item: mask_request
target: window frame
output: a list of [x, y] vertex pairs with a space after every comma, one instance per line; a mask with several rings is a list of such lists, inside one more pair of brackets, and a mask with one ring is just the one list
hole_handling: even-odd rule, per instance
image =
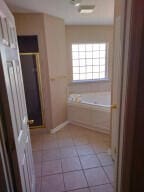
[[[88, 43], [85, 43], [75, 42], [71, 44], [71, 54], [72, 70], [72, 83], [79, 83], [92, 82], [107, 81], [109, 81], [109, 74], [108, 70], [109, 56], [109, 43], [107, 42], [98, 42], [90, 43], [92, 42]], [[92, 44], [90, 45], [97, 44], [105, 44], [106, 46], [105, 52], [106, 50], [105, 59], [105, 77], [103, 78], [90, 79], [76, 80], [73, 79], [73, 73], [74, 75], [73, 70], [73, 59], [74, 61], [73, 57], [73, 53], [72, 46], [75, 45], [81, 45], [81, 44], [85, 45]], [[89, 58], [93, 60], [93, 56], [92, 58]], [[80, 52], [78, 49], [78, 53]], [[86, 53], [86, 49], [84, 52]], [[92, 73], [93, 75], [93, 71], [92, 69]], [[79, 66], [77, 67], [80, 67], [80, 63]], [[93, 49], [92, 52], [93, 54]], [[93, 63], [92, 66], [93, 68]], [[86, 60], [86, 57], [85, 58]]]

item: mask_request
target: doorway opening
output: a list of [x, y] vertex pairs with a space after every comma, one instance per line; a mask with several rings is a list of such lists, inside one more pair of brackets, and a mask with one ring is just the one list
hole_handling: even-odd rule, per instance
[[43, 105], [43, 97], [42, 90], [40, 65], [40, 61], [38, 44], [38, 40], [37, 36], [18, 36], [18, 41], [20, 53], [20, 58], [21, 62], [22, 70], [24, 85], [26, 100], [29, 123], [30, 128], [43, 128], [44, 126], [44, 121], [43, 114], [44, 116]]
[[[77, 93], [69, 91], [67, 104], [68, 110], [68, 116], [69, 124], [66, 126], [62, 126], [52, 127], [55, 134], [47, 134], [32, 135], [31, 138], [33, 149], [33, 155], [35, 164], [36, 176], [36, 187], [38, 191], [45, 191], [50, 188], [53, 191], [72, 191], [76, 190], [85, 191], [109, 190], [111, 192], [116, 188], [115, 175], [113, 178], [113, 161], [111, 157], [113, 154], [113, 159], [117, 162], [118, 151], [117, 147], [118, 139], [113, 137], [112, 153], [108, 148], [112, 145], [110, 145], [111, 126], [109, 124], [109, 134], [102, 128], [106, 128], [107, 122], [103, 117], [106, 117], [106, 114], [112, 112], [109, 110], [119, 110], [119, 100], [114, 100], [115, 103], [104, 104], [106, 97], [105, 93], [103, 101], [102, 96], [103, 90], [100, 95], [97, 94], [96, 101], [92, 95], [87, 94], [78, 88], [78, 92]], [[23, 188], [27, 190], [27, 183], [31, 190], [31, 184], [30, 179], [34, 176], [32, 168], [31, 148], [27, 123], [27, 118], [25, 104], [24, 93], [19, 91], [23, 86], [21, 75], [19, 72], [21, 72], [20, 64], [18, 58], [12, 58], [18, 54], [10, 54], [12, 63], [9, 58], [5, 58], [5, 54], [3, 54], [3, 65], [5, 76], [11, 84], [11, 89], [9, 93], [9, 102], [11, 105], [11, 116], [13, 113], [13, 125], [18, 128], [16, 137], [17, 150], [21, 164], [21, 169], [22, 177], [27, 179], [23, 184]], [[83, 44], [82, 41], [78, 47], [78, 51], [74, 51], [74, 60], [79, 60], [73, 63], [71, 58], [71, 64], [79, 66], [73, 66], [74, 76], [80, 79], [87, 75], [89, 82], [85, 82], [89, 90], [92, 86], [95, 89], [93, 85], [97, 82], [91, 82], [91, 80], [96, 80], [93, 77], [104, 75], [104, 67], [101, 63], [105, 56], [101, 56], [101, 52], [104, 52], [99, 45], [98, 50], [94, 50], [94, 43], [86, 41], [84, 51], [80, 50]], [[30, 55], [30, 59], [36, 62], [36, 50], [35, 55], [27, 52], [21, 54], [21, 58], [26, 58]], [[121, 47], [116, 48], [115, 57], [115, 62], [119, 65], [119, 61]], [[63, 80], [66, 76], [60, 75], [50, 79], [50, 81], [55, 82], [59, 79]], [[112, 126], [118, 126], [118, 121], [111, 121], [109, 116], [108, 124], [112, 122]], [[120, 33], [115, 41], [116, 45], [119, 45]], [[83, 62], [80, 61], [79, 56], [82, 51]], [[85, 85], [81, 82], [71, 82], [72, 86], [76, 83]], [[6, 69], [4, 62], [6, 59], [8, 67]], [[99, 64], [97, 65], [93, 65], [95, 59]], [[116, 88], [120, 88], [121, 84], [116, 84]], [[114, 136], [118, 136], [118, 129], [114, 134]], [[18, 77], [21, 81], [17, 87]], [[107, 79], [102, 79], [105, 80], [97, 83], [102, 83], [107, 81]], [[12, 50], [12, 46], [9, 51], [13, 52], [17, 49]], [[119, 32], [119, 23], [116, 28]], [[118, 92], [112, 91], [114, 93], [119, 96]], [[95, 52], [96, 55], [94, 59], [94, 54], [91, 50]], [[9, 90], [9, 84], [7, 84], [7, 90]], [[116, 75], [117, 81], [120, 77]], [[101, 112], [105, 112], [105, 114], [100, 115]], [[119, 98], [113, 96], [112, 99]], [[20, 106], [24, 105], [24, 110]], [[33, 123], [33, 118], [29, 120]], [[87, 66], [80, 66], [80, 62], [83, 65]], [[18, 99], [18, 106], [17, 103], [16, 96]], [[97, 124], [91, 124], [96, 121]], [[120, 116], [115, 113], [116, 117]], [[73, 86], [71, 90], [75, 90]], [[103, 124], [99, 124], [100, 120]], [[37, 122], [41, 122], [42, 116], [41, 119]], [[103, 71], [100, 70], [102, 66]], [[37, 84], [37, 91], [38, 89], [38, 82]], [[39, 112], [40, 110], [40, 104], [39, 105]], [[78, 43], [76, 40], [74, 43]], [[88, 73], [84, 73], [85, 70]], [[95, 100], [91, 102], [93, 98]], [[5, 49], [2, 50], [4, 53]], [[58, 36], [59, 33], [55, 35]], [[38, 102], [40, 103], [40, 98]], [[68, 26], [67, 29], [69, 31]]]

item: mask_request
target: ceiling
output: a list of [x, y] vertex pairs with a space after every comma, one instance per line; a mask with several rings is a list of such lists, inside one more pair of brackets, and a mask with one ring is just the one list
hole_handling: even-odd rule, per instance
[[114, 14], [114, 0], [82, 0], [82, 5], [94, 5], [96, 6], [94, 12], [91, 14], [86, 15], [82, 15], [78, 12], [78, 8], [71, 4], [69, 0], [5, 0], [10, 9], [14, 12], [20, 12], [24, 13], [31, 12], [37, 12], [44, 13], [64, 19], [65, 23], [68, 25], [109, 25], [113, 24]]

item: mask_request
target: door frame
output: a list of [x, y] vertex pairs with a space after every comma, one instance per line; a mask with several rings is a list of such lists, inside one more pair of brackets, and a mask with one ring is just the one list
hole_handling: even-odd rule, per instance
[[[116, 18], [119, 18], [121, 23], [120, 26], [121, 50], [120, 65], [122, 66], [121, 75], [120, 80], [121, 78], [120, 95], [120, 105], [118, 109], [116, 110], [119, 110], [119, 115], [118, 130], [117, 135], [118, 133], [118, 139], [117, 143], [118, 147], [117, 155], [115, 163], [115, 168], [114, 172], [115, 176], [115, 184], [114, 188], [116, 192], [124, 192], [122, 186], [123, 176], [122, 171], [123, 173], [123, 168], [126, 162], [124, 160], [123, 151], [125, 151], [126, 145], [125, 147], [124, 141], [125, 135], [125, 131], [126, 127], [124, 126], [126, 110], [127, 110], [125, 105], [127, 94], [128, 77], [128, 73], [129, 63], [128, 64], [129, 52], [130, 35], [131, 11], [132, 7], [131, 4], [132, 0], [114, 0], [117, 1], [119, 6], [122, 6], [118, 9], [120, 9], [120, 14], [114, 16], [116, 21]], [[129, 191], [124, 191], [127, 192]]]
[[[137, 80], [139, 72], [139, 64], [138, 60], [140, 56], [137, 49], [134, 53], [133, 50], [134, 45], [139, 47], [140, 42], [138, 37], [143, 32], [136, 33], [135, 28], [137, 23], [131, 23], [131, 18], [136, 19], [137, 14], [135, 12], [132, 16], [131, 11], [136, 9], [135, 5], [136, 1], [139, 3], [144, 0], [130, 0], [129, 1], [123, 0], [122, 13], [122, 24], [123, 38], [123, 51], [122, 55], [123, 69], [122, 85], [121, 106], [120, 128], [119, 141], [119, 159], [117, 169], [118, 167], [117, 188], [118, 192], [130, 192], [130, 180], [131, 180], [130, 176], [131, 166], [132, 166], [131, 162], [133, 155], [133, 146], [135, 126], [134, 127], [135, 122], [134, 118], [136, 114], [135, 113], [136, 105], [135, 107], [136, 102], [135, 100], [136, 98], [138, 81]], [[6, 125], [7, 133], [10, 139], [8, 143], [13, 142], [13, 138], [12, 127], [9, 109], [7, 97], [3, 79], [1, 74], [1, 66], [0, 69], [0, 87], [2, 88], [0, 92], [1, 93], [2, 102], [4, 105], [4, 111], [6, 115], [7, 113], [6, 120]], [[17, 157], [15, 152], [12, 156], [13, 158], [13, 163], [16, 167], [17, 161]], [[19, 176], [18, 171], [15, 167], [15, 173], [17, 176], [17, 188], [19, 185]], [[132, 86], [134, 95], [131, 94], [131, 88]], [[135, 34], [138, 39], [133, 39]], [[12, 153], [11, 151], [10, 149], [10, 153]], [[19, 191], [21, 191], [20, 189], [19, 187]]]
[[[126, 143], [124, 143], [125, 133], [126, 129], [125, 124], [126, 119], [125, 115], [127, 111], [126, 107], [127, 87], [129, 82], [128, 81], [128, 74], [129, 62], [128, 64], [129, 56], [129, 46], [131, 33], [130, 32], [131, 16], [132, 4], [132, 0], [126, 1], [128, 0], [121, 0], [121, 3], [118, 4], [121, 5], [120, 11], [121, 23], [121, 34], [122, 44], [121, 61], [122, 67], [121, 86], [121, 95], [120, 114], [119, 118], [118, 145], [118, 156], [116, 164], [116, 192], [127, 192], [129, 191], [124, 191], [123, 185], [123, 181], [126, 181], [127, 178], [123, 174], [124, 169], [126, 169], [129, 167], [125, 166], [126, 162], [126, 161], [124, 157], [124, 151], [126, 151]], [[127, 153], [128, 154], [129, 154], [128, 150]], [[127, 177], [129, 177], [128, 174]]]
[[[136, 104], [138, 100], [137, 94], [139, 82], [138, 81], [140, 64], [141, 48], [141, 43], [142, 45], [141, 39], [143, 34], [144, 20], [144, 4], [143, 0], [122, 0], [121, 14], [122, 18], [122, 24], [123, 48], [122, 56], [123, 72], [122, 81], [121, 104], [121, 112], [119, 128], [119, 149], [117, 167], [117, 192], [128, 192], [133, 191], [133, 176], [139, 165], [137, 163], [134, 171], [133, 166], [133, 162], [135, 158], [135, 153], [138, 148], [137, 138], [136, 138], [135, 134], [138, 127], [136, 127]], [[140, 178], [139, 176], [135, 182], [135, 186]], [[141, 169], [144, 169], [144, 165], [141, 163]], [[143, 134], [142, 130], [137, 135]], [[142, 187], [142, 182], [140, 183]], [[141, 176], [143, 175], [137, 174]]]

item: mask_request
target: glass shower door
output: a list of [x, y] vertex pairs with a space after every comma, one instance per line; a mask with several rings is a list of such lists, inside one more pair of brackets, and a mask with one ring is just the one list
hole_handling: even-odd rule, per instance
[[28, 112], [28, 117], [30, 120], [30, 128], [34, 128], [43, 127], [43, 121], [42, 102], [41, 83], [39, 67], [39, 53], [21, 53], [20, 55], [22, 68], [22, 72], [24, 81], [24, 87], [25, 91], [27, 108]]

